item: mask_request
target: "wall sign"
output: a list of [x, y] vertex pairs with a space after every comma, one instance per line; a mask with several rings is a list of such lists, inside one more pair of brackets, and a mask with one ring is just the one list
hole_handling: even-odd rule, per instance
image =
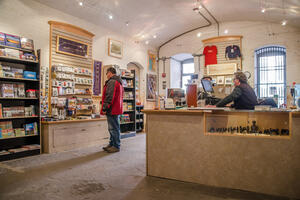
[[100, 95], [101, 91], [101, 73], [102, 63], [103, 62], [94, 60], [94, 80], [93, 91], [93, 95]]
[[57, 41], [56, 52], [68, 55], [80, 57], [86, 58], [88, 57], [89, 49], [89, 45], [86, 43], [70, 38], [63, 36], [58, 35], [57, 37]]

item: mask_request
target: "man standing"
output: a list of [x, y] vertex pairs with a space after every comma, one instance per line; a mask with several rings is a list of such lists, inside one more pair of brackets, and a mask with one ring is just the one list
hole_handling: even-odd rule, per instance
[[105, 114], [107, 118], [108, 126], [108, 130], [110, 134], [110, 140], [109, 144], [105, 147], [103, 147], [104, 150], [110, 153], [119, 152], [120, 150], [120, 116], [123, 112], [123, 92], [122, 81], [120, 77], [116, 75], [116, 69], [112, 67], [111, 67], [107, 69], [106, 75], [108, 80], [106, 81], [103, 89], [102, 102], [101, 114]]

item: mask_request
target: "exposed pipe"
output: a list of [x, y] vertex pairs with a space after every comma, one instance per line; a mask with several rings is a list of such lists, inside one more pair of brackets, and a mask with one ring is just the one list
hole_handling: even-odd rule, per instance
[[200, 3], [201, 5], [209, 15], [213, 18], [217, 25], [218, 35], [219, 38], [219, 22], [217, 20], [211, 13], [202, 3], [201, 1]]
[[[174, 37], [170, 39], [161, 45], [159, 46], [157, 54], [157, 78], [158, 76], [157, 83], [157, 90], [158, 94], [156, 95], [155, 106], [157, 109], [158, 105], [158, 99], [160, 86], [159, 81], [159, 61], [162, 59], [159, 56], [159, 54], [161, 47], [181, 36], [194, 31], [198, 29], [199, 29], [211, 26], [212, 25], [211, 21], [202, 14], [199, 9], [198, 13], [209, 23], [207, 25], [201, 26], [185, 32]], [[218, 37], [219, 35], [219, 23], [213, 15], [209, 12], [205, 6], [201, 3], [201, 5], [206, 11], [214, 20], [217, 24], [218, 32]]]

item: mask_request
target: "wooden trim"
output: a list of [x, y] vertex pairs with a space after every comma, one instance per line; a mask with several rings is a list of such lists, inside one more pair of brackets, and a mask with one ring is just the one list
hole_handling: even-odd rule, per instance
[[49, 40], [50, 44], [49, 45], [49, 75], [48, 79], [49, 83], [48, 94], [49, 92], [48, 97], [48, 106], [50, 116], [52, 113], [52, 111], [51, 99], [52, 93], [52, 37], [53, 27], [50, 23], [50, 32], [49, 37], [50, 35]]
[[[90, 48], [89, 44], [76, 39], [71, 38], [66, 36], [57, 35], [56, 40], [56, 52], [63, 54], [70, 55], [70, 56], [74, 56], [82, 58], [88, 58], [89, 52], [89, 46]], [[60, 51], [59, 50], [59, 38], [63, 38], [69, 40], [79, 43], [86, 45], [87, 45], [87, 53], [86, 55], [88, 56], [82, 56], [66, 52]]]
[[236, 35], [234, 36], [222, 36], [210, 38], [203, 40], [201, 41], [205, 44], [206, 43], [214, 43], [227, 41], [240, 40], [241, 40], [243, 36]]
[[97, 118], [95, 119], [87, 119], [73, 120], [69, 120], [53, 121], [42, 121], [43, 126], [44, 125], [55, 124], [57, 124], [72, 123], [85, 122], [102, 121], [106, 121], [108, 119], [104, 118]]
[[61, 29], [66, 31], [69, 32], [83, 36], [91, 38], [95, 36], [94, 34], [86, 30], [81, 28], [74, 25], [69, 24], [61, 22], [55, 21], [48, 21], [48, 25], [49, 23], [51, 27], [52, 25], [53, 27]]

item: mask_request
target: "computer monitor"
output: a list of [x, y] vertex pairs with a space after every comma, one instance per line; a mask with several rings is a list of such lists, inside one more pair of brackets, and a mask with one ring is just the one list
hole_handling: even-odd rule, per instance
[[204, 79], [203, 80], [202, 78], [201, 83], [205, 92], [210, 93], [214, 92], [213, 91], [213, 88], [211, 82], [211, 81]]

